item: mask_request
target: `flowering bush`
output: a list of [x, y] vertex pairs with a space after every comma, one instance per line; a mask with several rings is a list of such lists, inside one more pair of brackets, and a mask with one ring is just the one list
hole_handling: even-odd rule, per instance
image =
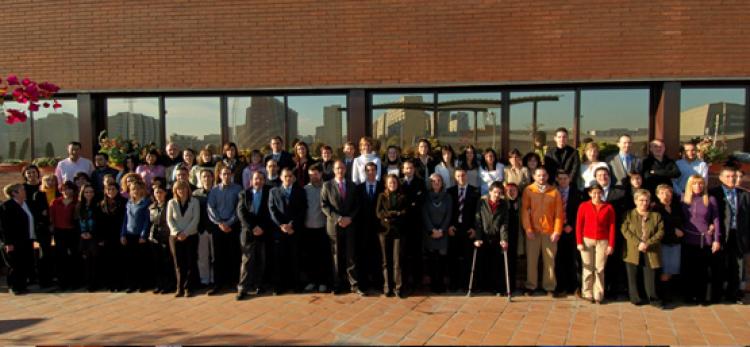
[[122, 165], [127, 157], [132, 155], [136, 157], [140, 155], [141, 147], [137, 141], [133, 140], [125, 140], [121, 137], [111, 138], [107, 137], [106, 131], [103, 131], [99, 138], [99, 142], [100, 148], [99, 153], [104, 153], [108, 155], [110, 164], [117, 165]]
[[[13, 100], [21, 104], [27, 104], [27, 110], [33, 112], [38, 111], [40, 107], [48, 108], [51, 106], [56, 110], [62, 106], [58, 101], [53, 98], [60, 88], [57, 85], [47, 82], [38, 83], [28, 78], [23, 78], [20, 82], [16, 75], [9, 75], [4, 81], [0, 77], [0, 112], [6, 115], [5, 123], [12, 124], [19, 122], [25, 122], [28, 118], [26, 112], [18, 109], [3, 109], [4, 98], [12, 88], [11, 93]], [[40, 102], [46, 99], [53, 99], [53, 104], [47, 102]]]
[[726, 161], [728, 158], [728, 153], [725, 140], [714, 140], [711, 136], [693, 138], [691, 142], [695, 143], [697, 148], [699, 157], [708, 164], [715, 163], [720, 163]]

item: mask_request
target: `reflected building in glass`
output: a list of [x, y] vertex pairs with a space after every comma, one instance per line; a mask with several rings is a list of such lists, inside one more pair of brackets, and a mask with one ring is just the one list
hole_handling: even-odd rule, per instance
[[78, 139], [78, 119], [74, 114], [66, 112], [53, 112], [42, 118], [35, 118], [34, 122], [35, 134], [35, 153], [37, 157], [41, 156], [50, 157], [60, 156], [61, 157], [67, 156], [67, 144], [71, 141]]
[[109, 132], [109, 136], [113, 138], [117, 137], [121, 137], [125, 139], [136, 139], [142, 144], [159, 143], [159, 121], [157, 118], [139, 113], [123, 112], [119, 112], [107, 118]]
[[744, 126], [745, 106], [741, 104], [725, 102], [719, 102], [715, 103], [709, 103], [694, 107], [681, 112], [680, 117], [680, 141], [688, 141], [696, 137], [702, 137], [707, 136], [712, 137], [717, 136], [718, 139], [727, 141], [728, 148], [742, 148]]
[[342, 119], [343, 117], [341, 105], [332, 105], [323, 107], [323, 125], [315, 127], [315, 139], [314, 143], [326, 144], [332, 146], [334, 149], [342, 146], [344, 140], [343, 133]]
[[[374, 120], [373, 129], [373, 137], [381, 140], [381, 151], [390, 145], [397, 145], [405, 148], [409, 145], [415, 144], [418, 139], [429, 134], [431, 119], [430, 115], [422, 110], [405, 108], [407, 109], [389, 109]], [[399, 103], [423, 103], [423, 96], [404, 96], [399, 99]]]
[[[244, 148], [259, 149], [267, 146], [271, 138], [275, 136], [281, 136], [283, 139], [285, 135], [285, 102], [274, 97], [251, 97], [250, 106], [245, 109], [245, 123], [235, 127], [235, 138], [239, 147]], [[298, 115], [295, 110], [289, 108], [288, 112], [287, 127], [289, 134], [297, 134], [297, 123]]]

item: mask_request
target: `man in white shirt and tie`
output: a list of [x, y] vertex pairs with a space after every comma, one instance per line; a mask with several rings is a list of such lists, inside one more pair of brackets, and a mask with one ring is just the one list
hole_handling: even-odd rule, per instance
[[383, 185], [377, 180], [379, 171], [376, 163], [370, 162], [365, 165], [365, 175], [364, 182], [357, 186], [357, 192], [359, 197], [357, 201], [360, 206], [360, 212], [357, 218], [357, 246], [359, 278], [361, 283], [360, 287], [366, 290], [383, 288], [377, 282], [382, 281], [382, 263], [378, 235], [380, 222], [376, 214], [377, 197], [383, 190]]
[[618, 144], [619, 152], [608, 159], [608, 163], [614, 180], [614, 186], [625, 186], [628, 181], [628, 173], [635, 171], [640, 172], [642, 167], [640, 158], [632, 154], [632, 139], [630, 135], [624, 134], [619, 137]]

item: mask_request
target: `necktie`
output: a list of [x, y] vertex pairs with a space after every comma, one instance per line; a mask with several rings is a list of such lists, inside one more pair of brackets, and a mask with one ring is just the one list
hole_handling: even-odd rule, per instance
[[735, 190], [728, 190], [727, 193], [728, 206], [730, 207], [730, 228], [736, 228], [736, 195]]
[[261, 194], [261, 192], [259, 191], [255, 191], [253, 195], [253, 210], [257, 215], [260, 206]]
[[462, 224], [462, 211], [464, 207], [465, 195], [465, 188], [461, 187], [459, 191], [458, 202], [459, 203], [458, 208], [458, 222]]
[[371, 200], [373, 199], [375, 194], [374, 193], [374, 185], [368, 185], [369, 187], [369, 196]]
[[341, 196], [342, 200], [346, 199], [346, 192], [344, 184], [344, 181], [339, 181], [338, 186], [339, 188], [339, 192]]
[[630, 159], [629, 155], [625, 155], [624, 157], [623, 155], [623, 160], [624, 166], [626, 173], [630, 172]]
[[566, 190], [562, 195], [562, 205], [563, 215], [565, 220], [564, 223], [567, 223], [567, 216], [565, 212], [566, 210], [567, 212], [567, 202], [569, 195], [569, 190]]

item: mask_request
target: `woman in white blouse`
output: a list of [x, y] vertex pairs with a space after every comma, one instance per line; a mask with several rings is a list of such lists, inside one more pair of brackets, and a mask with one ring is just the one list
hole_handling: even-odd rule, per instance
[[593, 184], [596, 183], [595, 174], [596, 170], [601, 167], [607, 168], [608, 167], [607, 163], [599, 160], [599, 146], [594, 142], [588, 142], [584, 148], [584, 159], [580, 167], [580, 174], [578, 187], [582, 190], [588, 188]]
[[487, 148], [484, 153], [479, 172], [481, 183], [481, 194], [484, 195], [488, 194], [490, 185], [496, 181], [502, 182], [504, 177], [504, 166], [497, 158], [496, 152], [492, 148]]
[[174, 259], [177, 281], [177, 288], [176, 297], [190, 296], [191, 286], [192, 270], [197, 268], [197, 245], [198, 239], [197, 235], [200, 216], [200, 207], [199, 202], [196, 198], [192, 197], [189, 184], [183, 181], [178, 181], [174, 184], [173, 191], [173, 197], [169, 202], [167, 206], [167, 224], [170, 230], [169, 245]]
[[444, 183], [444, 187], [446, 190], [454, 185], [455, 185], [454, 175], [456, 164], [455, 153], [453, 149], [449, 144], [442, 145], [441, 154], [441, 159], [440, 163], [436, 165], [435, 169], [435, 173], [438, 173], [442, 178]]
[[360, 156], [354, 159], [352, 166], [352, 179], [353, 183], [358, 184], [365, 182], [366, 178], [365, 165], [373, 161], [377, 167], [377, 173], [376, 180], [379, 181], [381, 174], [381, 161], [377, 154], [372, 151], [373, 142], [369, 137], [362, 137], [359, 142]]

